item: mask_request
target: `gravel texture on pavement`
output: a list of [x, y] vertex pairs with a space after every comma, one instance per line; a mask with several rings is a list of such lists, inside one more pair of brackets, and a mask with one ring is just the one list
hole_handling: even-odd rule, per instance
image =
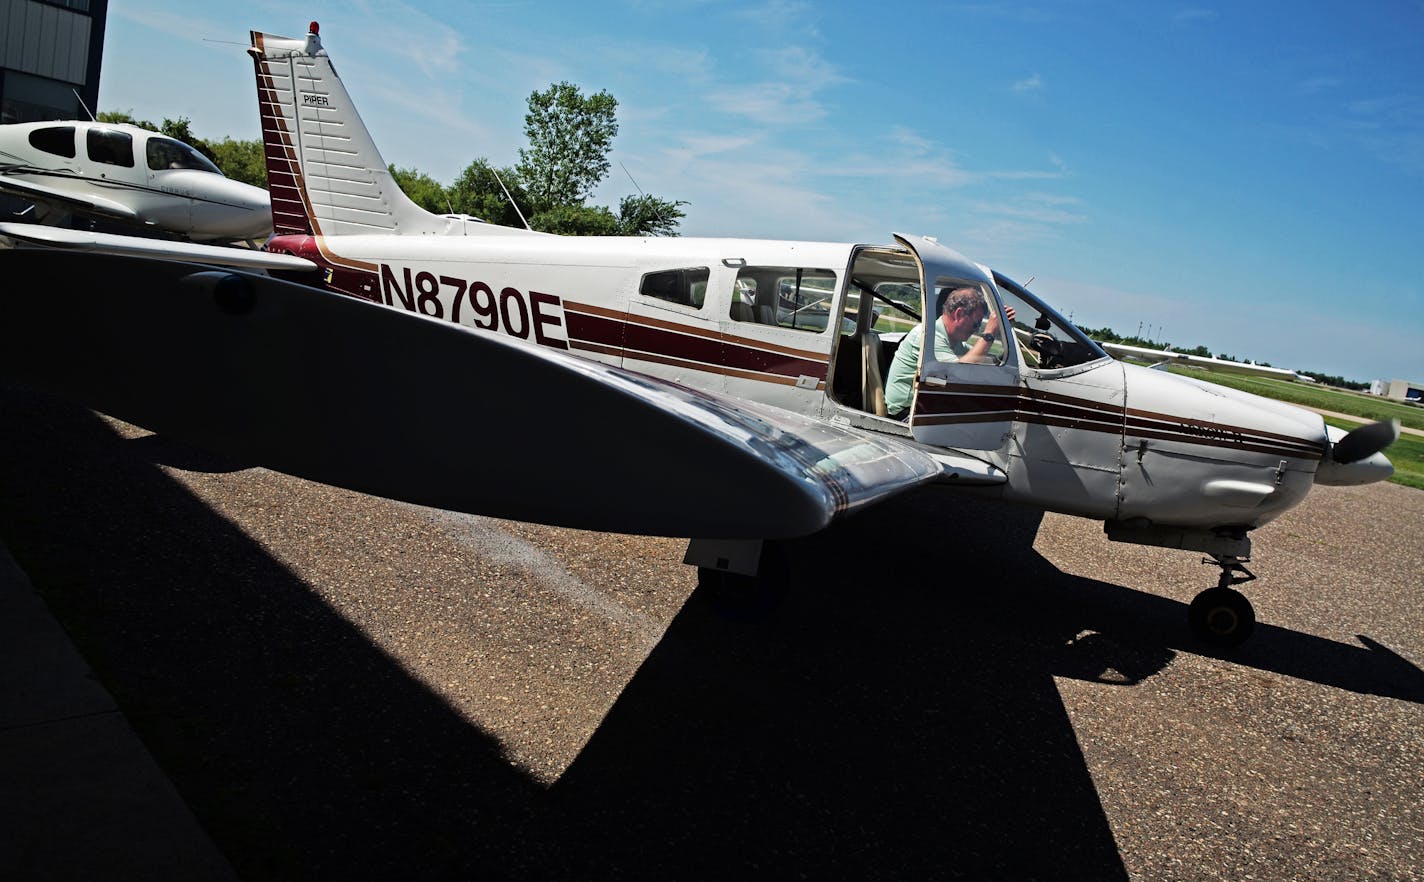
[[[1099, 524], [939, 491], [895, 501], [786, 547], [792, 584], [764, 605], [741, 605], [681, 563], [686, 541], [591, 533], [428, 510], [230, 463], [45, 396], [1, 385], [0, 535], [218, 846], [243, 878], [912, 877], [1152, 879], [1424, 879], [1424, 566], [1424, 492], [1393, 485], [1316, 489], [1302, 506], [1253, 535], [1257, 632], [1246, 646], [1226, 653], [1200, 646], [1186, 629], [1186, 604], [1217, 577], [1197, 554], [1108, 543]], [[584, 469], [574, 436], [566, 467]]]

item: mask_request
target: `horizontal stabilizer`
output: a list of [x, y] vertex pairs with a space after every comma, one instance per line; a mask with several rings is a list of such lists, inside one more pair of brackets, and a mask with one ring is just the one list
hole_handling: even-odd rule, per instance
[[271, 278], [148, 259], [22, 250], [0, 253], [0, 268], [9, 278], [49, 278], [64, 296], [9, 296], [0, 330], [0, 371], [155, 431], [301, 477], [439, 508], [606, 531], [712, 538], [779, 538], [815, 532], [840, 514], [920, 484], [942, 480], [947, 468], [926, 452], [894, 439], [700, 392], [547, 348]]
[[243, 248], [197, 244], [186, 242], [73, 230], [64, 228], [15, 223], [0, 223], [0, 247], [13, 247], [14, 243], [114, 255], [144, 257], [262, 270], [316, 271], [316, 263], [296, 256]]

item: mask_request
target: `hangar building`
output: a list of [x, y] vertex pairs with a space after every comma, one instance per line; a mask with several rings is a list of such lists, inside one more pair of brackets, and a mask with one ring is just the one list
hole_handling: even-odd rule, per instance
[[83, 98], [83, 104], [96, 113], [108, 0], [0, 0], [0, 123], [90, 118], [74, 93]]

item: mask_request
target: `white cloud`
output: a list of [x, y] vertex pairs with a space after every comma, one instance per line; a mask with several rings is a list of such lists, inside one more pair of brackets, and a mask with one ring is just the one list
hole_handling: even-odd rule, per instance
[[1297, 85], [1297, 92], [1302, 95], [1312, 95], [1334, 90], [1342, 85], [1342, 80], [1333, 76], [1316, 76], [1303, 81]]
[[736, 11], [735, 16], [752, 22], [757, 26], [775, 30], [784, 30], [804, 18], [813, 8], [811, 4], [805, 0], [771, 0], [761, 4]]
[[1036, 94], [1042, 92], [1044, 88], [1044, 84], [1040, 75], [1035, 72], [1031, 77], [1017, 81], [1012, 86], [1012, 91], [1021, 94]]
[[773, 50], [762, 50], [754, 53], [759, 68], [774, 75], [774, 79], [757, 82], [726, 85], [713, 89], [706, 99], [723, 112], [744, 116], [759, 122], [778, 126], [797, 125], [821, 120], [828, 112], [817, 96], [827, 88], [847, 81], [833, 64], [829, 63], [813, 50], [797, 45]]
[[1181, 27], [1212, 23], [1218, 19], [1218, 12], [1212, 9], [1197, 7], [1187, 7], [1179, 10], [1172, 15], [1172, 22], [1174, 26]]

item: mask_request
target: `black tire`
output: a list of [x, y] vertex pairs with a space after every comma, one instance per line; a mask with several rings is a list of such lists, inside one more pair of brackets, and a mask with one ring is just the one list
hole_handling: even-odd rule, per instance
[[1189, 624], [1195, 636], [1203, 642], [1218, 646], [1231, 647], [1239, 645], [1248, 639], [1254, 629], [1256, 619], [1252, 605], [1243, 594], [1231, 588], [1215, 587], [1201, 592], [1191, 603], [1188, 613]]

